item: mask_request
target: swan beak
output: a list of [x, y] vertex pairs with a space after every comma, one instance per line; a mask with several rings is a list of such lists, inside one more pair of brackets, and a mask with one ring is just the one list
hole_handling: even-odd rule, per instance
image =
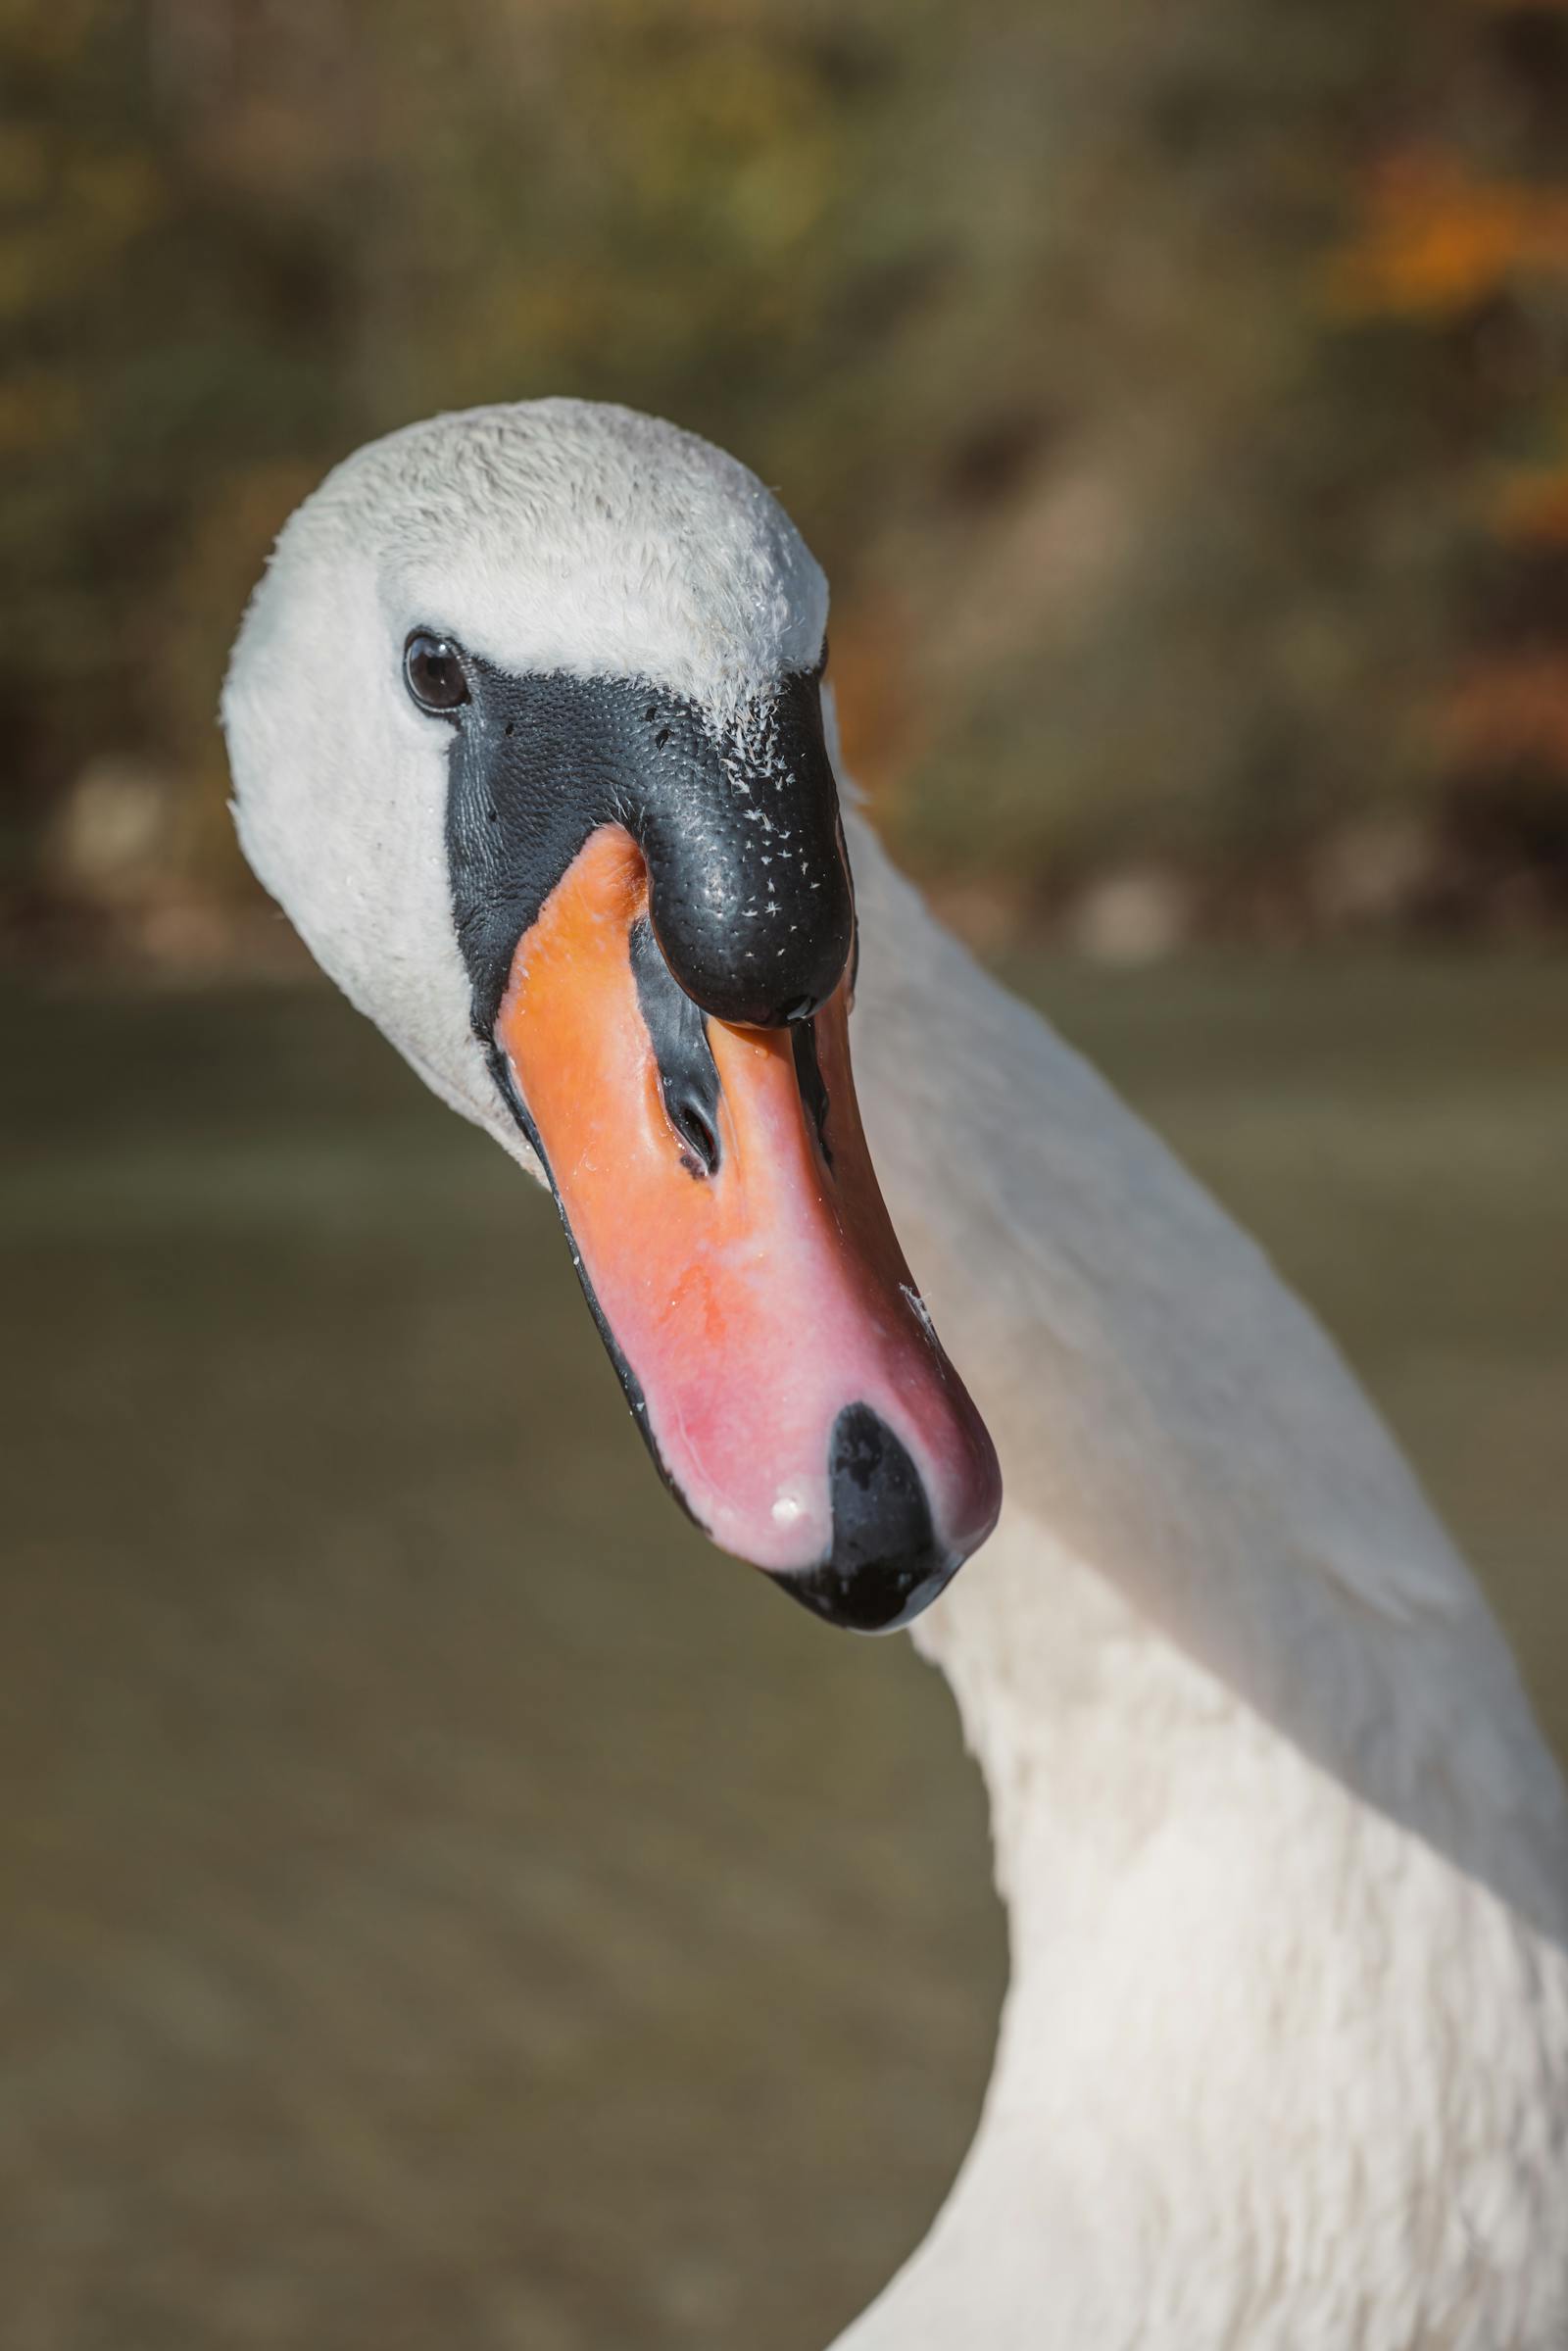
[[671, 978], [649, 923], [649, 876], [641, 850], [617, 824], [592, 832], [517, 945], [493, 1036], [503, 1077], [547, 1168], [586, 1291], [655, 1461], [679, 1500], [716, 1544], [768, 1572], [812, 1611], [855, 1631], [890, 1631], [917, 1616], [991, 1531], [1001, 1505], [1000, 1470], [987, 1430], [938, 1342], [901, 1251], [873, 1174], [851, 1080], [847, 980], [811, 1018], [787, 1027], [746, 1028], [701, 1013]]

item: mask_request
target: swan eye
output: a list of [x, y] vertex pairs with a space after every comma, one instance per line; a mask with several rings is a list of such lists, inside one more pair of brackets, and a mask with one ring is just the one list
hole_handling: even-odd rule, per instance
[[411, 696], [422, 710], [439, 713], [450, 713], [468, 701], [469, 693], [461, 651], [450, 641], [419, 630], [409, 636], [404, 653], [404, 677]]

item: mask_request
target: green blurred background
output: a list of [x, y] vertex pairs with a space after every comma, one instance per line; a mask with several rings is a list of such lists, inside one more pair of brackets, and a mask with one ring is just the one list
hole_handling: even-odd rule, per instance
[[1054, 923], [1111, 949], [1218, 931], [1276, 937], [1356, 927], [1542, 928], [1568, 908], [1568, 10], [1495, 0], [4, 0], [0, 412], [0, 703], [10, 780], [0, 875], [13, 929], [94, 913], [175, 960], [216, 955], [245, 896], [227, 835], [213, 707], [232, 624], [278, 522], [328, 464], [367, 437], [436, 408], [552, 390], [612, 397], [669, 414], [733, 448], [781, 489], [835, 580], [834, 653], [854, 757], [903, 853], [987, 939]]
[[0, 708], [4, 720], [0, 1179], [0, 2327], [8, 2351], [812, 2350], [867, 2299], [926, 2226], [976, 2118], [1004, 1967], [979, 1794], [944, 1690], [904, 1643], [838, 1640], [694, 1537], [649, 1472], [542, 1200], [314, 979], [231, 850], [214, 708], [227, 643], [273, 530], [327, 465], [368, 435], [438, 407], [559, 389], [630, 400], [710, 432], [778, 485], [834, 576], [833, 660], [851, 753], [882, 826], [948, 913], [1153, 1117], [1332, 1323], [1483, 1571], [1555, 1739], [1568, 1745], [1568, 9], [1431, 0], [1188, 0], [1188, 6], [753, 0], [0, 0]]

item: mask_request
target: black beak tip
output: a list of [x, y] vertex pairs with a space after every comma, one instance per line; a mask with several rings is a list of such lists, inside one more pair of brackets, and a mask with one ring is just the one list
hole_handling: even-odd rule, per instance
[[835, 1421], [830, 1451], [830, 1485], [833, 1512], [833, 1546], [828, 1556], [810, 1567], [775, 1577], [801, 1605], [840, 1628], [866, 1634], [891, 1633], [910, 1623], [946, 1588], [961, 1561], [937, 1543], [924, 1485], [906, 1447], [869, 1405], [847, 1406]]
[[891, 1559], [870, 1564], [846, 1574], [827, 1561], [808, 1569], [776, 1574], [774, 1579], [800, 1605], [840, 1629], [866, 1635], [890, 1634], [907, 1626], [937, 1597], [955, 1574], [961, 1561], [931, 1554], [921, 1559]]

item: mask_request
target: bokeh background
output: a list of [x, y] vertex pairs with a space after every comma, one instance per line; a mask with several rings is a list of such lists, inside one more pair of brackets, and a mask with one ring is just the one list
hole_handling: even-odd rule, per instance
[[543, 1204], [316, 981], [232, 850], [215, 705], [228, 641], [276, 525], [331, 462], [370, 434], [436, 408], [561, 389], [658, 409], [727, 443], [780, 489], [834, 577], [833, 661], [850, 754], [882, 827], [951, 919], [1105, 1067], [1259, 1235], [1343, 1339], [1483, 1570], [1554, 1737], [1568, 1740], [1568, 8], [1494, 0], [0, 0], [0, 1234], [8, 1338], [0, 1384], [0, 2301], [15, 2351], [392, 2351], [453, 2340], [482, 2351], [810, 2350], [858, 2308], [924, 2229], [974, 2123], [1004, 1968], [979, 1797], [944, 1690], [903, 1644], [837, 1641], [695, 1540], [650, 1476]]
[[332, 461], [367, 437], [435, 409], [548, 389], [629, 400], [705, 430], [781, 487], [835, 579], [834, 654], [855, 759], [901, 850], [990, 936], [1056, 920], [1095, 944], [1384, 927], [1534, 930], [1568, 913], [1568, 10], [1495, 0], [1131, 0], [1112, 10], [1049, 0], [7, 0], [0, 22], [4, 198], [0, 699], [11, 782], [1, 873], [16, 921], [114, 895], [145, 946], [189, 958], [245, 897], [226, 827], [213, 700], [234, 619], [279, 521]]

